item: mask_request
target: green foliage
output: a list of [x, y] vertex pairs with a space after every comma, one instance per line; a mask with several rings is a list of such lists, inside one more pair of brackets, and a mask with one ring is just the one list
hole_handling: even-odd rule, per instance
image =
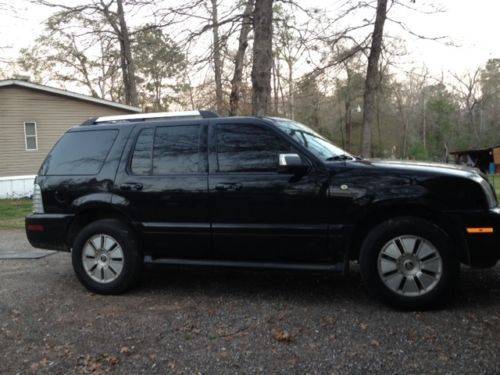
[[435, 160], [443, 160], [446, 156], [446, 148], [449, 147], [451, 137], [449, 136], [456, 134], [456, 115], [460, 110], [453, 101], [453, 97], [444, 84], [440, 83], [436, 85], [429, 86], [424, 89], [427, 93], [427, 114], [428, 128], [427, 147], [428, 157]]
[[426, 161], [430, 159], [429, 154], [427, 150], [424, 146], [424, 145], [420, 143], [416, 143], [411, 146], [408, 154], [409, 158], [413, 160], [417, 160]]
[[487, 61], [484, 69], [481, 72], [480, 76], [483, 99], [491, 102], [499, 99], [500, 95], [500, 59], [491, 59]]
[[500, 175], [488, 175], [489, 178], [491, 183], [492, 183], [496, 193], [498, 201], [499, 199], [500, 201]]
[[151, 103], [155, 111], [167, 110], [171, 98], [166, 92], [174, 93], [182, 90], [182, 85], [176, 81], [185, 68], [185, 56], [181, 51], [179, 46], [171, 39], [163, 33], [161, 29], [152, 25], [146, 25], [143, 30], [137, 33], [134, 45], [134, 57], [136, 64], [138, 74], [141, 78], [143, 90], [143, 100], [146, 104]]
[[295, 106], [294, 110], [296, 119], [318, 130], [321, 126], [320, 119], [321, 116], [320, 111], [320, 104], [324, 96], [319, 89], [315, 77], [311, 76], [307, 76], [299, 81], [296, 88], [295, 98]]
[[[18, 65], [31, 76], [31, 80], [38, 83], [45, 83], [50, 82], [54, 85], [63, 87], [67, 84], [85, 87], [91, 96], [119, 101], [121, 89], [119, 66], [119, 53], [115, 45], [115, 41], [109, 38], [107, 34], [102, 32], [102, 25], [97, 18], [91, 21], [74, 12], [61, 11], [54, 14], [46, 21], [44, 33], [36, 39], [34, 45], [29, 48], [22, 49], [18, 61]], [[83, 25], [91, 30], [83, 38], [79, 35], [83, 33], [77, 28]]]
[[500, 144], [500, 139], [497, 138], [500, 133], [500, 59], [498, 58], [487, 60], [484, 70], [483, 68], [480, 75], [481, 95], [481, 101], [476, 111], [476, 120], [479, 124], [481, 132], [480, 137], [481, 146], [489, 146], [493, 144]]
[[362, 99], [363, 95], [364, 85], [365, 78], [363, 72], [359, 71], [355, 71], [348, 67], [347, 70], [347, 78], [343, 80], [337, 80], [336, 84], [337, 92], [338, 97], [344, 101], [352, 101], [356, 104], [362, 104]]

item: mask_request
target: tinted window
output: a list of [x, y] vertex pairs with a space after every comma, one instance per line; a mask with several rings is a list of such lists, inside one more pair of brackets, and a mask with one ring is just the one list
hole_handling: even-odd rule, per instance
[[113, 143], [119, 131], [113, 130], [102, 130], [98, 131], [74, 132], [66, 133], [56, 145], [49, 155], [43, 168], [46, 175], [93, 175], [99, 172]]
[[150, 175], [152, 168], [152, 160], [153, 144], [154, 128], [148, 128], [150, 129], [145, 129], [140, 132], [135, 147], [132, 159], [131, 168], [132, 173], [138, 175]]
[[279, 158], [279, 154], [290, 152], [290, 145], [270, 130], [256, 125], [232, 124], [218, 124], [217, 131], [218, 170], [221, 172], [243, 172], [276, 171], [278, 166]]
[[199, 139], [200, 125], [180, 126], [157, 127], [154, 140], [153, 163], [153, 175], [161, 175], [179, 173], [194, 173], [198, 172], [199, 160]]

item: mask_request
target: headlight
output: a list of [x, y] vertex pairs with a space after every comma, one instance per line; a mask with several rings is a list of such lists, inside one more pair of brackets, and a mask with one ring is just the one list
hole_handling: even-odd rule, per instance
[[488, 204], [489, 208], [493, 208], [497, 206], [497, 203], [496, 194], [493, 189], [489, 182], [484, 178], [479, 175], [476, 175], [472, 177], [472, 179], [480, 184], [485, 194]]

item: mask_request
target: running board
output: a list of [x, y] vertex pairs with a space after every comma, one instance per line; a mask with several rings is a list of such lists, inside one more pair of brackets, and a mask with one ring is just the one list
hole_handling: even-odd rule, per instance
[[144, 256], [144, 262], [148, 264], [159, 264], [173, 266], [202, 267], [213, 267], [236, 268], [259, 269], [289, 270], [308, 271], [345, 272], [345, 266], [343, 262], [332, 264], [310, 263], [303, 264], [299, 263], [284, 263], [266, 262], [244, 261], [232, 261], [210, 260], [175, 259], [165, 258], [158, 258], [154, 259], [150, 256]]

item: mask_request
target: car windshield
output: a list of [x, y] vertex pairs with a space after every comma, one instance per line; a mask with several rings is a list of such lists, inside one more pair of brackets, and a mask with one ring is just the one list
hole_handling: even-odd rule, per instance
[[300, 123], [286, 119], [274, 118], [276, 125], [283, 131], [300, 143], [317, 157], [325, 161], [344, 160], [352, 160], [356, 158], [338, 147], [334, 145], [328, 140], [323, 137], [310, 128]]

